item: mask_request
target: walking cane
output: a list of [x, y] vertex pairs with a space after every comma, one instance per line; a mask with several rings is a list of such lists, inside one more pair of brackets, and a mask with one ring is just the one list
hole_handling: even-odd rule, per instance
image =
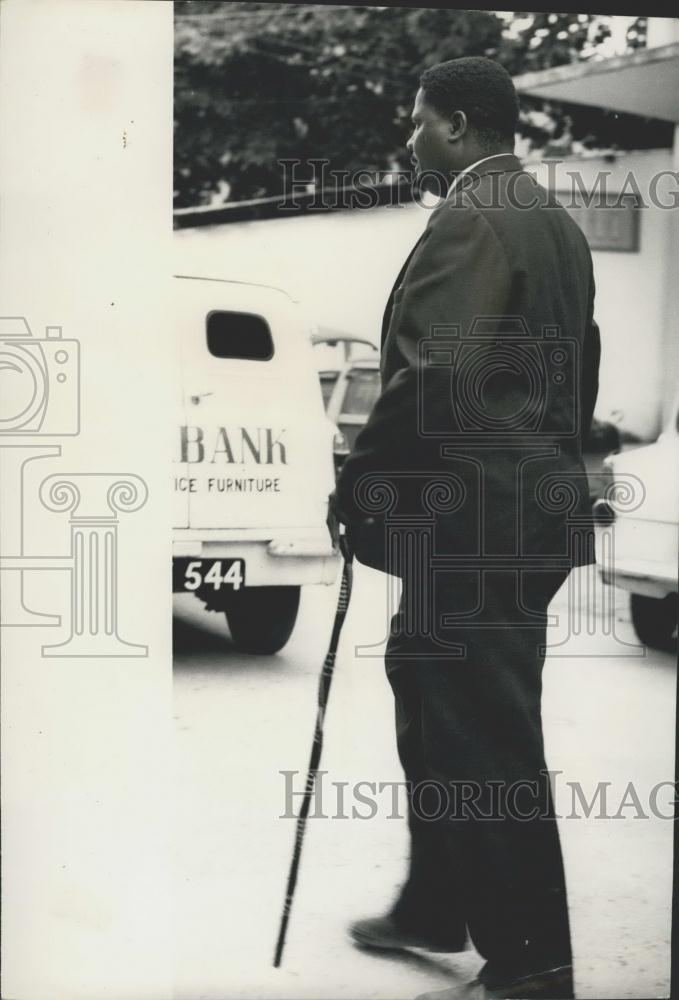
[[353, 578], [353, 555], [345, 532], [338, 539], [344, 559], [343, 572], [337, 608], [329, 648], [320, 674], [318, 691], [316, 723], [311, 750], [304, 796], [297, 820], [296, 832], [274, 960], [274, 968], [280, 967], [286, 936], [290, 913], [297, 880], [304, 834], [317, 772], [320, 762], [323, 743], [323, 730], [325, 711], [327, 705], [341, 630], [345, 619], [351, 593]]

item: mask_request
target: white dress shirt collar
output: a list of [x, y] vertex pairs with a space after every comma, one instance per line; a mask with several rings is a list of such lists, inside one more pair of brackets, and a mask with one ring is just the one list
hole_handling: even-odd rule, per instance
[[448, 197], [456, 187], [461, 178], [466, 174], [470, 173], [481, 164], [493, 159], [501, 157], [506, 157], [513, 154], [505, 152], [484, 157], [470, 165], [455, 175], [449, 187], [446, 197]]

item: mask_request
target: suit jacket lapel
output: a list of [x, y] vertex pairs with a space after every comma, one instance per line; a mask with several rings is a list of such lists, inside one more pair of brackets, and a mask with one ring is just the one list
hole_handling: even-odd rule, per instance
[[[393, 307], [393, 301], [396, 291], [402, 282], [406, 271], [411, 259], [429, 232], [427, 227], [421, 235], [411, 250], [400, 271], [389, 296], [383, 316], [381, 335], [381, 347], [384, 347]], [[471, 176], [497, 172], [519, 171], [523, 169], [521, 162], [512, 152], [503, 155], [491, 158], [483, 162], [473, 169]]]
[[409, 253], [392, 287], [385, 309], [383, 316], [381, 335], [381, 345], [383, 348], [390, 321], [394, 296], [402, 281], [411, 259], [425, 237], [427, 229], [421, 235]]

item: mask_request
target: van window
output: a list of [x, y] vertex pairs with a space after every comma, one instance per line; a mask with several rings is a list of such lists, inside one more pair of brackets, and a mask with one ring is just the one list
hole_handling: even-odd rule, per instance
[[230, 358], [267, 361], [273, 357], [274, 350], [271, 332], [267, 323], [262, 317], [252, 314], [228, 311], [211, 311], [207, 316], [207, 344], [209, 352], [214, 356], [221, 359]]

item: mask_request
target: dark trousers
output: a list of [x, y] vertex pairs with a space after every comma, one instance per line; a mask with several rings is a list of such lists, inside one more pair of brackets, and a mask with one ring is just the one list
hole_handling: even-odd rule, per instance
[[[396, 923], [458, 949], [463, 946], [467, 928], [478, 952], [487, 959], [530, 969], [571, 962], [570, 934], [562, 856], [544, 755], [541, 716], [541, 677], [546, 637], [547, 605], [568, 574], [562, 571], [525, 573], [517, 590], [516, 573], [487, 574], [480, 586], [473, 575], [434, 587], [429, 625], [409, 636], [408, 609], [417, 595], [418, 583], [405, 580], [400, 610], [392, 619], [386, 657], [387, 674], [395, 697], [397, 744], [409, 789], [410, 864], [407, 880], [391, 914]], [[440, 629], [441, 615], [473, 609], [483, 605], [469, 621]], [[464, 645], [464, 656], [447, 655], [441, 640]]]

